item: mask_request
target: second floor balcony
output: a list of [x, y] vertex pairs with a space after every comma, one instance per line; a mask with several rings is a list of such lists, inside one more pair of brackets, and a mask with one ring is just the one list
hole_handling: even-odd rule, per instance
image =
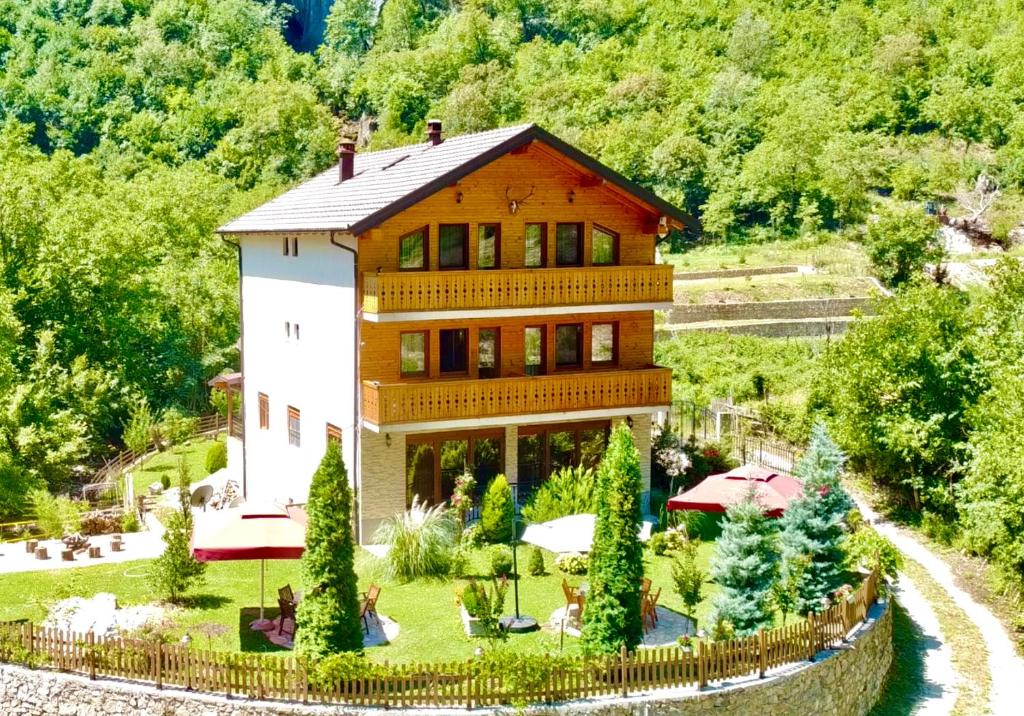
[[671, 401], [671, 369], [651, 367], [646, 369], [573, 372], [539, 376], [468, 380], [449, 380], [388, 384], [367, 381], [363, 383], [363, 418], [373, 429], [432, 429], [445, 427], [446, 422], [472, 421], [476, 424], [509, 424], [543, 414], [595, 413], [603, 411], [625, 412], [667, 407]]
[[527, 313], [543, 307], [570, 307], [577, 311], [592, 307], [605, 310], [623, 310], [633, 306], [647, 308], [670, 308], [673, 298], [673, 267], [669, 265], [574, 267], [538, 269], [503, 269], [493, 270], [398, 272], [366, 274], [364, 278], [363, 315], [369, 321], [415, 320], [430, 312], [458, 312], [469, 315], [477, 311], [490, 313], [496, 310]]

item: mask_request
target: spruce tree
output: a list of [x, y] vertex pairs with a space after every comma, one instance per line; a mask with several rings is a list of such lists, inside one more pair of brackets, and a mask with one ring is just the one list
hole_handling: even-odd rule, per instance
[[363, 632], [359, 615], [360, 607], [354, 563], [354, 547], [352, 516], [352, 495], [339, 446], [332, 442], [313, 477], [307, 504], [306, 548], [301, 561], [301, 572], [306, 593], [296, 612], [296, 649], [306, 656], [321, 657], [343, 651], [360, 651], [363, 647]]
[[640, 595], [643, 573], [643, 553], [639, 535], [641, 516], [640, 497], [642, 481], [638, 452], [628, 426], [620, 423], [612, 433], [608, 446], [597, 472], [595, 501], [598, 506], [588, 572], [589, 589], [586, 607], [583, 613], [582, 644], [587, 653], [617, 653], [624, 644], [631, 651], [640, 644], [643, 636]]
[[842, 544], [845, 534], [844, 521], [853, 503], [839, 482], [845, 458], [829, 436], [823, 424], [819, 422], [814, 425], [808, 450], [797, 463], [793, 473], [803, 482], [803, 493], [789, 505], [781, 520], [781, 540], [784, 576], [793, 582], [796, 596], [794, 608], [801, 615], [824, 610], [826, 598], [842, 584], [844, 555]]
[[504, 474], [499, 474], [491, 480], [484, 494], [481, 507], [480, 525], [485, 540], [494, 543], [507, 543], [513, 538], [514, 518], [514, 504], [511, 489]]
[[163, 538], [166, 545], [163, 553], [154, 562], [151, 579], [155, 590], [172, 603], [179, 603], [188, 589], [201, 581], [206, 565], [197, 561], [191, 554], [191, 546], [193, 526], [189, 485], [190, 478], [188, 466], [182, 458], [178, 466], [179, 505], [168, 520]]
[[773, 620], [773, 587], [777, 579], [779, 555], [776, 542], [777, 532], [773, 521], [767, 517], [757, 500], [755, 492], [752, 488], [744, 499], [728, 507], [721, 535], [717, 541], [710, 572], [712, 580], [722, 588], [712, 603], [712, 624], [727, 620], [740, 637], [754, 633], [759, 629], [770, 627]]

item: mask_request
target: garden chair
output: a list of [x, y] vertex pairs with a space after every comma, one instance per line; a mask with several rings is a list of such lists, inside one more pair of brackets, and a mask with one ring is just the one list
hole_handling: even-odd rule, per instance
[[646, 598], [650, 591], [652, 584], [651, 579], [644, 577], [641, 584], [641, 599]]
[[361, 609], [360, 616], [364, 624], [364, 632], [369, 633], [369, 624], [368, 619], [371, 614], [380, 625], [380, 620], [376, 610], [376, 605], [381, 591], [379, 585], [371, 584], [367, 592], [363, 593], [363, 601]]
[[656, 609], [661, 591], [661, 587], [652, 595], [645, 596], [642, 601], [642, 622], [646, 633], [648, 623], [650, 623], [650, 629], [655, 628], [657, 623], [657, 614]]
[[291, 601], [279, 598], [278, 602], [280, 610], [280, 621], [278, 631], [278, 635], [284, 634], [286, 621], [291, 621], [291, 628], [288, 634], [289, 637], [294, 638], [296, 623], [295, 604]]
[[294, 594], [290, 585], [286, 584], [286, 585], [278, 590], [279, 598], [280, 600], [284, 600], [293, 604], [297, 603]]

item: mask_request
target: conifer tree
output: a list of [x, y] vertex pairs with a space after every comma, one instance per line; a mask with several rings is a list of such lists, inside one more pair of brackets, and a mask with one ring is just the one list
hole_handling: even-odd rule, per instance
[[188, 466], [182, 458], [178, 466], [179, 505], [168, 520], [163, 537], [166, 546], [164, 551], [154, 562], [152, 576], [153, 587], [170, 602], [179, 603], [188, 589], [201, 581], [206, 565], [197, 561], [191, 554], [191, 546], [193, 526], [189, 485], [190, 479]]
[[845, 458], [828, 434], [823, 424], [819, 422], [814, 425], [808, 450], [795, 466], [794, 473], [804, 483], [803, 493], [789, 505], [781, 520], [782, 567], [785, 577], [793, 582], [796, 596], [795, 609], [801, 615], [824, 610], [826, 598], [842, 584], [844, 555], [842, 544], [845, 535], [844, 520], [853, 504], [842, 486], [840, 478]]
[[642, 544], [639, 539], [641, 516], [640, 497], [642, 481], [638, 452], [628, 427], [621, 422], [612, 433], [607, 450], [597, 472], [595, 497], [597, 512], [588, 572], [589, 590], [583, 615], [582, 644], [587, 653], [617, 653], [624, 644], [631, 651], [642, 641], [642, 630], [640, 593], [643, 570]]
[[507, 543], [513, 538], [514, 504], [511, 489], [504, 474], [499, 474], [492, 479], [488, 485], [482, 500], [480, 524], [483, 535], [486, 540], [493, 543]]
[[296, 623], [296, 649], [307, 656], [320, 657], [343, 651], [360, 651], [363, 647], [363, 633], [359, 615], [360, 607], [354, 563], [354, 543], [352, 525], [352, 495], [339, 446], [332, 441], [313, 478], [307, 503], [306, 549], [301, 560], [301, 575], [308, 592], [297, 608]]
[[773, 521], [767, 517], [757, 500], [755, 492], [752, 488], [744, 499], [729, 506], [711, 565], [711, 579], [721, 587], [721, 592], [713, 599], [712, 623], [729, 622], [737, 635], [743, 636], [771, 626], [773, 619], [773, 588], [778, 576], [779, 555], [777, 545], [777, 531]]

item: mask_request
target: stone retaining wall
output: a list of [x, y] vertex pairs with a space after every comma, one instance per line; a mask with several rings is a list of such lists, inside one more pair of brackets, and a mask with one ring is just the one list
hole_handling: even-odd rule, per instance
[[730, 278], [752, 276], [797, 273], [801, 268], [795, 265], [776, 266], [741, 268], [686, 272], [675, 272], [673, 276], [674, 280], [692, 280], [722, 278]]
[[[640, 716], [655, 713], [670, 716], [694, 716], [713, 712], [735, 716], [864, 716], [878, 698], [892, 659], [891, 610], [882, 602], [872, 608], [868, 621], [855, 632], [850, 648], [820, 654], [814, 663], [802, 663], [780, 668], [763, 680], [753, 677], [713, 686], [698, 693], [693, 688], [665, 691], [622, 699], [605, 699], [526, 709], [535, 714], [565, 714], [586, 713], [598, 716]], [[142, 716], [343, 716], [368, 713], [368, 709], [342, 706], [308, 706], [214, 696], [108, 680], [91, 681], [80, 676], [0, 664], [0, 703], [4, 716], [90, 716], [138, 714]], [[436, 714], [490, 713], [489, 708], [471, 711], [411, 709], [401, 713]]]
[[707, 324], [697, 323], [683, 324], [656, 330], [656, 340], [669, 339], [681, 333], [689, 333], [697, 331], [717, 331], [737, 335], [751, 335], [763, 337], [815, 337], [838, 336], [844, 333], [854, 319], [848, 316], [837, 316], [839, 317], [816, 319], [799, 319], [772, 321], [741, 321]]
[[677, 305], [670, 311], [668, 322], [677, 324], [715, 321], [820, 318], [850, 315], [852, 311], [859, 310], [864, 314], [872, 313], [870, 299], [866, 297], [848, 297], [828, 299], [801, 299], [777, 301]]

